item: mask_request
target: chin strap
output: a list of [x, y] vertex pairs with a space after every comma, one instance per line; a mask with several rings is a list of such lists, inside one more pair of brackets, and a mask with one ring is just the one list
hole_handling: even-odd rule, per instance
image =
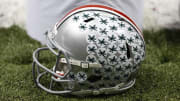
[[[71, 59], [69, 59], [69, 63], [73, 65], [82, 67], [83, 68], [101, 68], [102, 67], [101, 64], [95, 63], [90, 63], [77, 60]], [[61, 58], [60, 61], [62, 63], [68, 64], [67, 63], [67, 62], [65, 58]]]
[[114, 94], [122, 92], [130, 88], [134, 85], [136, 80], [135, 79], [130, 81], [129, 82], [117, 84], [116, 86], [108, 88], [102, 88], [95, 90], [97, 89], [93, 90], [84, 90], [71, 92], [72, 95], [81, 96], [81, 97], [91, 95], [107, 94]]

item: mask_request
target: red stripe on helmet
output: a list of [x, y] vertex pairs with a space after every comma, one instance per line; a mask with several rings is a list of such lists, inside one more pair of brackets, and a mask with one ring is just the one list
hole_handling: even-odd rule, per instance
[[101, 5], [83, 5], [85, 6], [81, 6], [74, 9], [67, 13], [57, 24], [58, 26], [61, 22], [62, 21], [63, 21], [65, 17], [66, 17], [70, 14], [75, 11], [83, 8], [94, 7], [107, 9], [115, 12], [123, 16], [128, 19], [131, 23], [135, 25], [135, 26], [141, 34], [140, 34], [142, 37], [143, 39], [142, 31], [140, 29], [135, 23], [132, 19], [125, 14], [113, 8]]

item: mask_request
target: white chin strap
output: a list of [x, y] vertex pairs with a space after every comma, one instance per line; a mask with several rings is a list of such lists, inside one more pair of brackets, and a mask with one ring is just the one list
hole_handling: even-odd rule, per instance
[[[71, 59], [69, 59], [69, 63], [73, 65], [82, 67], [83, 68], [101, 68], [102, 67], [101, 64], [95, 63], [90, 63], [77, 60]], [[61, 58], [60, 61], [62, 63], [68, 64], [67, 63], [67, 62], [65, 58]]]

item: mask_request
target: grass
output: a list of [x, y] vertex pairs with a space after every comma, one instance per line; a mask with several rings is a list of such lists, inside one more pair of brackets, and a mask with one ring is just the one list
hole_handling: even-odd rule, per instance
[[[36, 48], [41, 47], [40, 43], [28, 37], [25, 31], [17, 26], [13, 26], [7, 29], [3, 28], [0, 29], [0, 101], [180, 101], [180, 34], [180, 30], [161, 30], [156, 32], [154, 31], [144, 31], [144, 35], [146, 43], [146, 57], [145, 61], [141, 65], [141, 67], [137, 75], [137, 80], [135, 86], [123, 93], [115, 95], [103, 96], [98, 96], [82, 98], [79, 98], [72, 96], [65, 97], [58, 95], [49, 94], [40, 89], [37, 88], [33, 82], [32, 75], [32, 68], [31, 70], [32, 62], [32, 53]], [[45, 61], [50, 61], [49, 59]]]

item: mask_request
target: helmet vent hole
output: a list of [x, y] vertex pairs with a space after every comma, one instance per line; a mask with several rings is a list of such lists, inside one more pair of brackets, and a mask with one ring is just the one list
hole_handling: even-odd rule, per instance
[[127, 58], [130, 59], [131, 55], [130, 50], [131, 52], [131, 48], [126, 42], [127, 52]]
[[94, 18], [90, 18], [83, 21], [87, 23], [89, 22], [93, 20], [94, 20]]

